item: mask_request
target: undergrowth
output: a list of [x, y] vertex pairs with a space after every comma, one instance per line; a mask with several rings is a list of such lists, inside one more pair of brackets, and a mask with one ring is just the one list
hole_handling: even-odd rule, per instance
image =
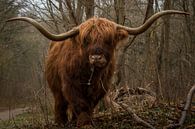
[[[49, 113], [47, 117], [43, 116], [44, 115], [34, 109], [33, 111], [29, 110], [29, 111], [19, 115], [14, 118], [10, 120], [2, 121], [0, 121], [0, 129], [75, 129], [75, 121], [72, 122], [67, 124], [63, 127], [61, 126], [57, 126], [53, 121], [53, 113]], [[94, 115], [93, 121], [94, 125], [94, 129], [146, 129], [146, 127], [141, 126], [141, 125], [134, 121], [132, 117], [126, 112], [122, 111], [118, 112], [104, 111], [106, 112], [98, 112], [100, 113]], [[161, 106], [150, 108], [144, 108], [140, 110], [135, 110], [136, 114], [144, 120], [146, 121], [158, 129], [162, 129], [165, 126], [171, 123], [177, 123], [181, 115], [181, 110], [175, 107], [165, 106], [167, 105], [161, 105]], [[195, 120], [195, 114], [193, 113], [188, 113], [187, 119], [186, 120], [183, 128], [181, 129], [194, 129], [195, 125], [194, 126]]]

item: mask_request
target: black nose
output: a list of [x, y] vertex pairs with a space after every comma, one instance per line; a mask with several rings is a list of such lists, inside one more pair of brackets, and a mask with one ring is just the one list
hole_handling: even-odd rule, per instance
[[96, 48], [95, 50], [95, 54], [102, 54], [103, 50], [100, 48]]

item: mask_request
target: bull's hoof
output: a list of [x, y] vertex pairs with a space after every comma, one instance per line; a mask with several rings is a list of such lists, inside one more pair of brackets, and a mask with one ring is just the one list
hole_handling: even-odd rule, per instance
[[[91, 117], [86, 112], [83, 112], [78, 116], [78, 118], [77, 118], [77, 127], [79, 127], [82, 128], [86, 126], [86, 127], [92, 127], [91, 123], [92, 124], [92, 120], [91, 120]], [[84, 129], [88, 129], [88, 128], [84, 128]], [[91, 129], [91, 128], [89, 128], [89, 129]]]
[[79, 127], [79, 129], [93, 129], [95, 128], [91, 125], [86, 125]]

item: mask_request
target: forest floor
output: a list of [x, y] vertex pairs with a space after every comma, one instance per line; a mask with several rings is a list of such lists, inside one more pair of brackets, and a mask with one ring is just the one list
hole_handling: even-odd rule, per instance
[[[75, 129], [75, 122], [68, 123], [65, 127], [60, 127], [54, 124], [53, 119], [53, 113], [48, 113], [46, 109], [45, 112], [40, 112], [36, 109], [24, 108], [20, 108], [12, 110], [12, 118], [8, 120], [7, 116], [2, 120], [0, 120], [0, 129]], [[180, 109], [176, 106], [172, 106], [164, 104], [157, 105], [159, 106], [148, 108], [150, 107], [145, 107], [141, 109], [137, 109], [133, 111], [141, 118], [149, 123], [157, 129], [161, 129], [165, 126], [171, 123], [177, 123], [181, 116], [181, 109]], [[128, 112], [122, 111], [114, 112], [110, 110], [109, 111], [99, 112], [94, 115], [93, 121], [94, 125], [94, 129], [145, 129], [147, 128], [143, 126], [136, 122]], [[195, 113], [193, 112], [189, 112], [185, 121], [184, 125], [181, 129], [195, 129]], [[0, 113], [0, 114], [7, 113], [6, 109]]]

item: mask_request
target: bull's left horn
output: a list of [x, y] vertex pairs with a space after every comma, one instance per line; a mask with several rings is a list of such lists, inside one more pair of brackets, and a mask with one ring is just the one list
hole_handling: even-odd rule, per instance
[[124, 26], [117, 24], [117, 29], [123, 29], [127, 31], [130, 35], [137, 35], [142, 33], [146, 31], [156, 20], [162, 16], [170, 14], [180, 14], [189, 15], [189, 13], [181, 11], [173, 10], [164, 10], [166, 11], [162, 11], [157, 13], [153, 15], [142, 25], [136, 28], [132, 28]]
[[14, 18], [8, 19], [7, 22], [14, 21], [18, 20], [27, 22], [31, 24], [36, 28], [46, 37], [51, 40], [56, 41], [61, 41], [71, 37], [79, 33], [79, 27], [76, 27], [72, 29], [71, 30], [61, 34], [56, 35], [51, 33], [46, 29], [39, 23], [33, 19], [26, 17], [16, 17]]

